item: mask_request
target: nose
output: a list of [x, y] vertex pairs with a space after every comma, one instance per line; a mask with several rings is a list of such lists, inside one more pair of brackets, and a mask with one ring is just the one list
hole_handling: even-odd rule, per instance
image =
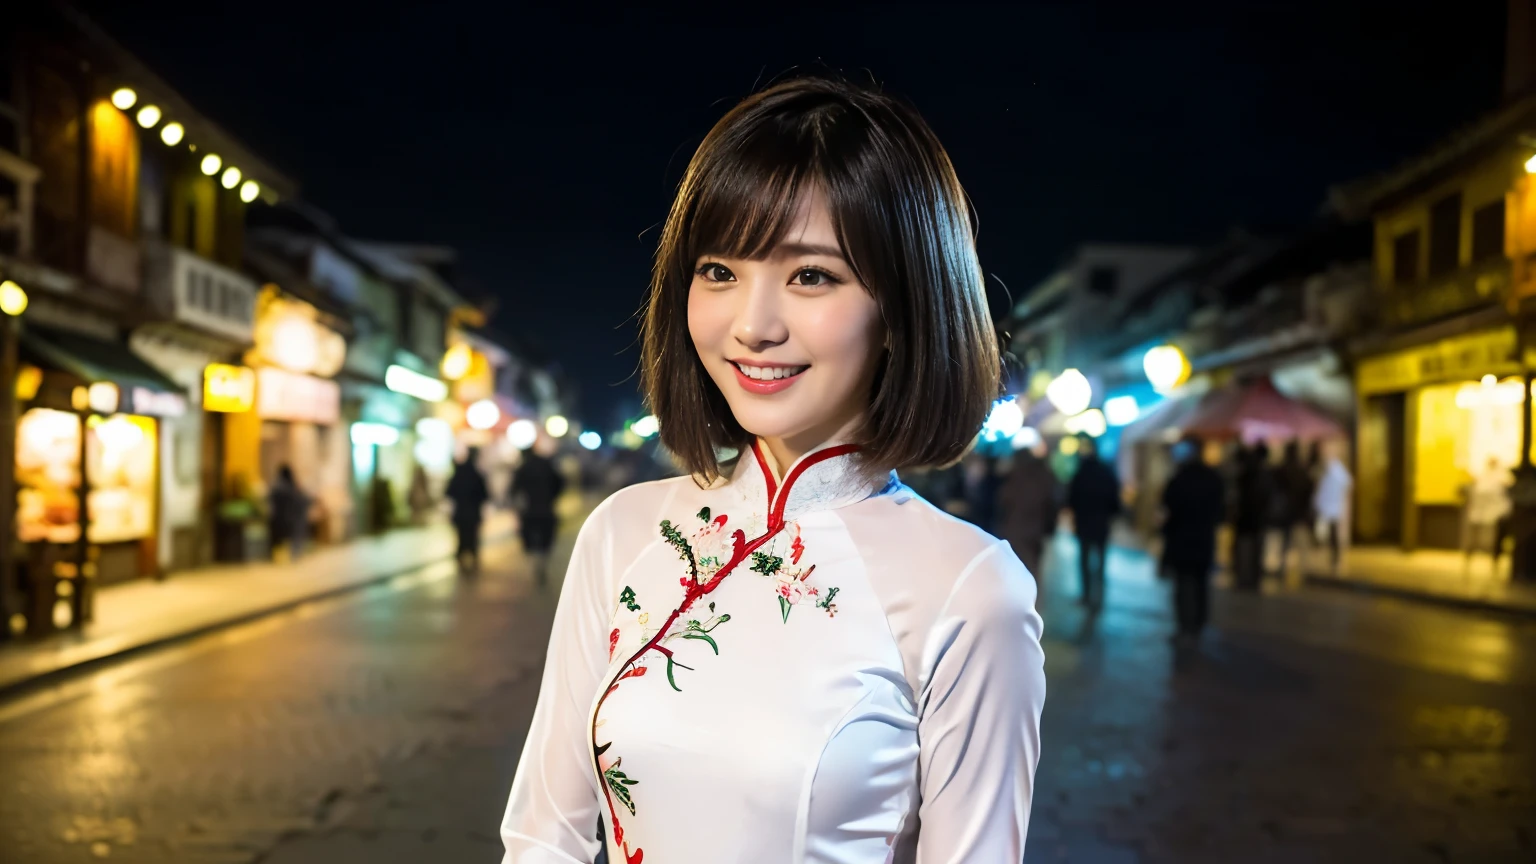
[[754, 352], [761, 351], [785, 341], [788, 336], [788, 328], [782, 314], [780, 293], [774, 284], [748, 283], [740, 293], [741, 305], [738, 309], [732, 329], [732, 336], [741, 345]]

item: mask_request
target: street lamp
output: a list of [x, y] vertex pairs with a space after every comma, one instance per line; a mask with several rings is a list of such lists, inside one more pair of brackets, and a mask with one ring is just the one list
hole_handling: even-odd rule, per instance
[[1067, 416], [1073, 416], [1087, 410], [1092, 400], [1092, 387], [1085, 375], [1075, 368], [1066, 370], [1047, 387], [1046, 396], [1059, 412]]
[[1178, 347], [1171, 345], [1160, 345], [1149, 350], [1143, 358], [1143, 367], [1149, 381], [1158, 393], [1166, 393], [1181, 384], [1188, 378], [1190, 366], [1186, 356]]

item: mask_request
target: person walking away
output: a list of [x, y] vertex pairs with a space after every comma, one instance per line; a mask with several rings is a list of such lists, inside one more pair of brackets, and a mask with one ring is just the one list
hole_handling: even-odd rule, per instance
[[1067, 504], [1073, 515], [1075, 529], [1079, 542], [1079, 560], [1082, 585], [1080, 602], [1093, 611], [1101, 610], [1104, 598], [1107, 549], [1111, 525], [1121, 506], [1119, 481], [1113, 469], [1098, 457], [1096, 446], [1092, 438], [1085, 436], [1080, 440], [1077, 469], [1069, 486]]
[[1277, 484], [1282, 501], [1277, 520], [1281, 543], [1280, 552], [1279, 575], [1284, 579], [1293, 542], [1300, 538], [1302, 545], [1298, 545], [1298, 555], [1304, 555], [1305, 537], [1313, 525], [1312, 502], [1314, 487], [1312, 472], [1303, 460], [1301, 444], [1293, 439], [1285, 447], [1283, 459], [1277, 475]]
[[552, 442], [541, 436], [533, 448], [523, 453], [521, 462], [513, 475], [511, 492], [519, 519], [520, 536], [524, 550], [530, 561], [538, 585], [542, 588], [547, 584], [547, 571], [549, 554], [557, 530], [556, 504], [565, 487], [565, 479], [551, 458]]
[[1215, 560], [1217, 529], [1225, 517], [1225, 482], [1219, 473], [1205, 460], [1199, 442], [1184, 443], [1181, 462], [1163, 492], [1164, 523], [1163, 527], [1164, 549], [1163, 560], [1175, 579], [1175, 603], [1179, 637], [1198, 637], [1207, 620], [1210, 576]]
[[1326, 454], [1320, 478], [1314, 496], [1314, 507], [1318, 521], [1317, 528], [1319, 535], [1326, 537], [1330, 552], [1331, 573], [1336, 576], [1340, 569], [1342, 553], [1341, 546], [1342, 542], [1341, 533], [1344, 529], [1353, 480], [1351, 475], [1338, 456], [1331, 452]]
[[1511, 510], [1509, 492], [1509, 472], [1501, 467], [1497, 459], [1490, 459], [1484, 471], [1475, 478], [1468, 492], [1466, 520], [1469, 535], [1465, 542], [1466, 559], [1469, 566], [1475, 550], [1488, 547], [1496, 573]]
[[270, 551], [275, 561], [279, 544], [287, 543], [289, 561], [297, 561], [302, 554], [311, 500], [297, 484], [290, 466], [283, 464], [278, 467], [276, 477], [268, 493], [268, 516]]
[[1261, 586], [1264, 568], [1264, 539], [1274, 511], [1276, 492], [1273, 474], [1269, 465], [1269, 449], [1261, 441], [1242, 454], [1237, 485], [1237, 505], [1234, 523], [1234, 583], [1239, 590], [1256, 591]]
[[1035, 447], [1016, 452], [1011, 469], [998, 489], [997, 502], [998, 523], [1002, 533], [1037, 584], [1036, 603], [1043, 597], [1043, 559], [1047, 538], [1054, 533], [1057, 511], [1057, 479], [1042, 456], [1043, 443]]
[[480, 535], [483, 519], [483, 509], [489, 495], [485, 477], [478, 467], [479, 448], [470, 447], [462, 460], [457, 463], [447, 486], [446, 493], [453, 506], [452, 521], [457, 537], [457, 559], [462, 573], [477, 573], [479, 568]]

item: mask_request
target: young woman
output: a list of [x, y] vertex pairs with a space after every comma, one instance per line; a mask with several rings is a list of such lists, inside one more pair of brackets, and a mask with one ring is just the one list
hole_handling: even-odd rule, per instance
[[840, 82], [811, 79], [779, 84], [744, 101], [717, 123], [693, 157], [663, 232], [644, 326], [643, 383], [666, 445], [695, 476], [625, 488], [596, 509], [580, 532], [558, 608], [540, 696], [502, 827], [507, 862], [591, 862], [605, 842], [613, 864], [1019, 862], [1027, 828], [1045, 688], [1034, 582], [1005, 543], [940, 512], [899, 483], [893, 469], [953, 462], [967, 450], [998, 392], [999, 363], [965, 198], [944, 150], [917, 114], [889, 97]]

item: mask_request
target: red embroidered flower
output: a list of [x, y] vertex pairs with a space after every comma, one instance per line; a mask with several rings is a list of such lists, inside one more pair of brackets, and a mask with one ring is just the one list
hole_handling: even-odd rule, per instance
[[614, 655], [615, 650], [620, 637], [620, 630], [616, 628], [610, 633], [609, 640], [609, 659], [612, 660]]

